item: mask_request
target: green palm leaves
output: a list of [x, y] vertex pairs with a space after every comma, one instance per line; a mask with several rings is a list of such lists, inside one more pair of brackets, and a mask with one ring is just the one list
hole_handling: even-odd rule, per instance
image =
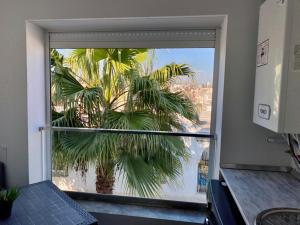
[[[194, 123], [199, 123], [197, 114], [191, 101], [180, 92], [170, 92], [170, 82], [178, 76], [192, 76], [193, 72], [189, 66], [182, 64], [173, 64], [167, 65], [160, 69], [153, 71], [151, 65], [152, 55], [148, 49], [75, 49], [69, 58], [65, 59], [53, 48], [51, 55], [53, 126], [69, 126], [76, 127], [139, 130], [162, 130], [166, 131], [183, 130], [182, 124], [178, 121], [181, 116]], [[181, 162], [188, 158], [183, 141], [180, 137], [150, 135], [66, 132], [54, 132], [54, 163], [63, 163], [84, 171], [92, 164], [96, 166], [97, 181], [96, 190], [101, 193], [112, 193], [116, 173], [121, 176], [128, 191], [145, 197], [158, 195], [162, 183], [172, 183], [181, 173]], [[60, 113], [55, 111], [60, 107], [64, 109]]]

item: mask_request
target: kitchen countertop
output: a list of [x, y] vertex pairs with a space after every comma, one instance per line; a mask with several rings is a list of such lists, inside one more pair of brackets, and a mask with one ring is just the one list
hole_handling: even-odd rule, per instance
[[261, 211], [272, 208], [280, 208], [284, 207], [293, 208], [300, 208], [300, 181], [289, 173], [281, 172], [257, 171], [251, 170], [229, 169], [221, 169], [221, 173], [226, 182], [237, 205], [247, 225], [254, 225], [256, 217]]

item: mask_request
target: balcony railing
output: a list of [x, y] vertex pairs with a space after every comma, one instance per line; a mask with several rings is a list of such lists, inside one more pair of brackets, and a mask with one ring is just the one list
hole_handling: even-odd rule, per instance
[[40, 127], [39, 130], [41, 131], [45, 130], [60, 131], [81, 132], [92, 132], [105, 133], [126, 134], [137, 134], [158, 135], [176, 136], [189, 137], [194, 137], [211, 139], [215, 140], [217, 135], [204, 132], [199, 133], [193, 132], [181, 132], [161, 131], [141, 130], [134, 130], [118, 129], [114, 129], [94, 128], [90, 128], [70, 127], [61, 127], [51, 126], [47, 126], [45, 127]]
[[[177, 180], [183, 183], [178, 186], [174, 187], [170, 184], [162, 184], [162, 191], [161, 196], [154, 197], [154, 199], [160, 199], [176, 201], [202, 203], [206, 203], [206, 189], [209, 178], [208, 173], [210, 149], [216, 138], [215, 135], [208, 133], [177, 132], [161, 131], [137, 130], [125, 130], [113, 129], [91, 128], [67, 127], [49, 127], [41, 127], [39, 131], [48, 131], [56, 138], [67, 137], [68, 135], [86, 138], [88, 139], [92, 134], [100, 138], [111, 138], [120, 144], [115, 147], [118, 153], [124, 151], [122, 143], [124, 139], [129, 148], [137, 146], [131, 144], [136, 141], [137, 145], [141, 148], [145, 147], [142, 142], [150, 136], [156, 140], [162, 141], [166, 138], [170, 140], [179, 138], [183, 145], [182, 149], [188, 153], [189, 157], [186, 162], [182, 157], [180, 160], [182, 164], [182, 173]], [[66, 191], [72, 191], [88, 193], [96, 193], [95, 184], [93, 180], [95, 176], [96, 165], [91, 165], [83, 177], [81, 171], [73, 168], [64, 163], [57, 164], [52, 161], [52, 177], [53, 181], [57, 186]], [[121, 178], [124, 172], [115, 169], [115, 175], [113, 195], [122, 196], [138, 197], [139, 196], [128, 192], [123, 189]], [[54, 154], [54, 145], [52, 145], [52, 151]], [[65, 162], [63, 158], [60, 162]]]

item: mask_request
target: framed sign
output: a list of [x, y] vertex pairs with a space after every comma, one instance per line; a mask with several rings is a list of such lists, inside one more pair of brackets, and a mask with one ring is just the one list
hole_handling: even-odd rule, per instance
[[257, 67], [263, 66], [268, 64], [269, 50], [269, 39], [266, 40], [262, 42], [263, 43], [258, 44], [257, 49], [257, 64], [256, 62]]

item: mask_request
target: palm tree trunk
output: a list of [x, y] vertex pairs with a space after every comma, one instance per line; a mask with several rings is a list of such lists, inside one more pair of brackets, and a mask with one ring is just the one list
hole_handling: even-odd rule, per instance
[[113, 194], [113, 188], [115, 180], [113, 168], [108, 168], [111, 166], [106, 167], [101, 165], [97, 165], [96, 170], [96, 189], [97, 193], [106, 194]]

